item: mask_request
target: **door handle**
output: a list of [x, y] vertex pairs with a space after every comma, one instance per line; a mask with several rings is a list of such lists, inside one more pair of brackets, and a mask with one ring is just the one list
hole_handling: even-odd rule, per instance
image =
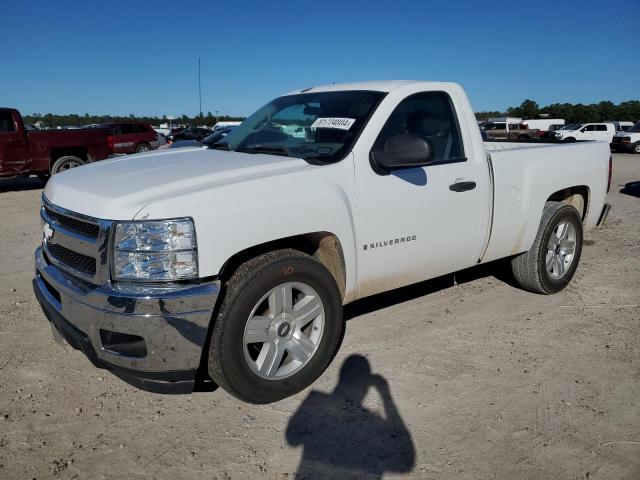
[[476, 187], [476, 183], [472, 181], [461, 181], [450, 185], [449, 188], [451, 191], [458, 192], [462, 192], [471, 190], [475, 188]]

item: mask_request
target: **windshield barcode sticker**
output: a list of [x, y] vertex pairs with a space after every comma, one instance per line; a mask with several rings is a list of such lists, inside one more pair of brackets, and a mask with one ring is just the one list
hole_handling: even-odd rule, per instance
[[313, 128], [325, 128], [332, 129], [349, 130], [355, 121], [355, 119], [347, 118], [317, 118], [310, 127]]

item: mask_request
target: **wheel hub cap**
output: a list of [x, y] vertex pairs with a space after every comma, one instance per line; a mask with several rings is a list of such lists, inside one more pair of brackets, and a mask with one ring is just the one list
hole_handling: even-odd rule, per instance
[[321, 341], [324, 327], [324, 308], [321, 298], [311, 286], [298, 282], [287, 282], [273, 288], [263, 296], [253, 308], [245, 326], [243, 338], [244, 357], [252, 371], [260, 377], [270, 380], [278, 380], [293, 375], [307, 364], [316, 352]]
[[553, 279], [557, 279], [562, 278], [570, 268], [573, 262], [575, 256], [576, 242], [576, 230], [572, 223], [564, 221], [559, 223], [552, 233], [548, 241], [547, 252], [545, 262], [547, 271]]

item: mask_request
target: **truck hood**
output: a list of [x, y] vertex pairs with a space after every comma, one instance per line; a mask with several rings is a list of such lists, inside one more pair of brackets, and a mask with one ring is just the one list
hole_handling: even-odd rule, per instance
[[100, 219], [123, 220], [133, 219], [142, 208], [151, 203], [202, 189], [210, 189], [228, 184], [320, 167], [310, 165], [302, 159], [262, 154], [253, 154], [197, 148], [171, 150], [115, 158], [86, 165], [52, 176], [45, 189], [44, 195], [53, 204], [72, 211]]

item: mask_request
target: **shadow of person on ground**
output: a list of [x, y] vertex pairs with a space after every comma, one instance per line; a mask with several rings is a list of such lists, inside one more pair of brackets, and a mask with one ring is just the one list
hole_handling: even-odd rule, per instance
[[640, 198], [640, 181], [633, 181], [635, 182], [630, 182], [625, 184], [625, 185], [620, 191], [620, 193]]
[[18, 191], [28, 190], [43, 189], [46, 183], [46, 182], [37, 177], [12, 177], [10, 178], [0, 178], [0, 193]]
[[[380, 375], [372, 374], [368, 360], [360, 355], [353, 355], [346, 359], [341, 369], [339, 383], [331, 394], [312, 391], [291, 418], [286, 431], [286, 440], [290, 446], [303, 446], [303, 456], [295, 478], [299, 480], [338, 479], [381, 479], [385, 472], [410, 472], [415, 464], [415, 450], [410, 434], [393, 402], [387, 381]], [[376, 389], [383, 401], [384, 417], [365, 408], [363, 402], [371, 387]]]

